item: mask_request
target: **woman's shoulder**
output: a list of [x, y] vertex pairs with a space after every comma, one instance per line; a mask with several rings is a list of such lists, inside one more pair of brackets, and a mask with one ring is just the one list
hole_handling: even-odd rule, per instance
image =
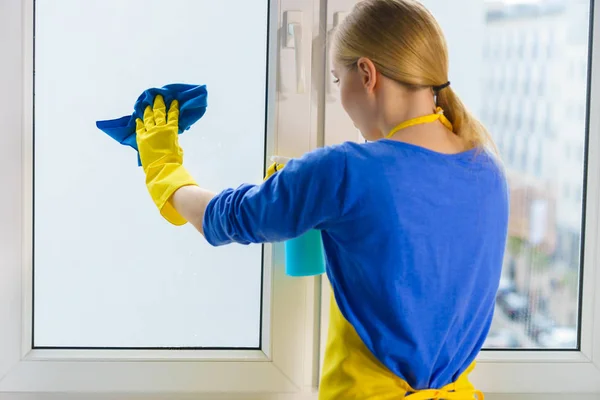
[[321, 147], [312, 152], [315, 157], [321, 157], [331, 159], [346, 160], [358, 157], [361, 158], [370, 155], [378, 146], [373, 142], [367, 142], [361, 143], [348, 141], [343, 143]]
[[503, 179], [505, 172], [501, 159], [490, 150], [479, 148], [474, 148], [460, 153], [452, 154], [439, 153], [432, 150], [403, 142], [380, 140], [372, 142], [349, 142], [321, 147], [307, 153], [298, 159], [292, 160], [292, 164], [324, 168], [331, 170], [344, 169], [350, 166], [354, 169], [361, 169], [371, 166], [381, 167], [382, 165], [391, 166], [395, 165], [402, 170], [407, 169], [411, 174], [415, 174], [414, 165], [426, 163], [431, 167], [436, 166], [443, 169], [468, 171], [472, 172], [486, 170]]
[[341, 145], [336, 145], [332, 146], [328, 146], [320, 147], [306, 153], [299, 157], [290, 159], [288, 166], [297, 167], [321, 167], [333, 163], [338, 164], [343, 160], [345, 163], [346, 153], [345, 146]]

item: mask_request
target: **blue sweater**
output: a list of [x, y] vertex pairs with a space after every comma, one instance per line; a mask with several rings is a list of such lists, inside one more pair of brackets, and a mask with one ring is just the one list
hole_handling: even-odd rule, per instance
[[503, 169], [492, 155], [479, 148], [454, 155], [442, 154], [391, 139], [362, 144], [348, 143], [316, 150], [288, 163], [285, 168], [260, 185], [245, 185], [219, 193], [208, 205], [204, 220], [204, 232], [209, 243], [216, 246], [234, 242], [245, 244], [283, 241], [300, 235], [313, 228], [321, 230], [327, 259], [327, 271], [340, 312], [354, 328], [368, 349], [389, 369], [416, 389], [441, 387], [455, 380], [473, 361], [483, 345], [491, 323], [506, 241], [508, 216], [508, 191]]

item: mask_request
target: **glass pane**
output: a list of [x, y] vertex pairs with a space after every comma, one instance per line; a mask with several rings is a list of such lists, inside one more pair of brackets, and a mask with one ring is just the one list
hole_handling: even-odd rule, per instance
[[462, 99], [488, 128], [498, 147], [506, 168], [510, 186], [511, 206], [509, 237], [494, 321], [484, 349], [577, 349], [579, 336], [580, 284], [585, 161], [586, 123], [591, 0], [459, 0], [460, 6], [446, 0], [422, 0], [440, 23], [446, 35], [450, 56], [450, 80]]
[[209, 92], [208, 113], [181, 137], [187, 167], [206, 188], [216, 191], [245, 182], [260, 182], [264, 170], [268, 1], [158, 0], [98, 0], [82, 2], [78, 0], [36, 0], [35, 70], [34, 341], [35, 347], [184, 348], [256, 348], [260, 347], [262, 272], [262, 246], [230, 246], [226, 248], [211, 248], [191, 226], [175, 228], [162, 219], [147, 193], [134, 150], [121, 145], [96, 128], [95, 122], [131, 114], [135, 100], [145, 89], [173, 83], [206, 84]]
[[477, 111], [495, 139], [507, 168], [511, 190], [511, 213], [508, 243], [501, 286], [498, 293], [495, 320], [484, 348], [561, 349], [576, 349], [578, 345], [579, 288], [585, 141], [586, 131], [587, 84], [590, 7], [590, 1], [575, 0], [566, 2], [544, 1], [485, 1], [483, 11], [484, 29], [481, 95], [484, 100]]

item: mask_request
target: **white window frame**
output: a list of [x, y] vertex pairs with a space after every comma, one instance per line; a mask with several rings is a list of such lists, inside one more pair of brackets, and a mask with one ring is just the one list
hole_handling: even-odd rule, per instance
[[[282, 246], [266, 247], [263, 351], [168, 351], [139, 351], [31, 350], [31, 288], [32, 86], [32, 38], [33, 0], [0, 2], [0, 87], [4, 88], [0, 101], [0, 117], [4, 124], [0, 139], [0, 399], [147, 399], [315, 399], [320, 359], [321, 363], [328, 324], [330, 291], [326, 278], [288, 278], [283, 273]], [[319, 145], [331, 145], [345, 140], [362, 141], [341, 107], [336, 89], [323, 93], [320, 88], [331, 78], [323, 48], [337, 12], [348, 12], [357, 0], [271, 0], [269, 97], [279, 99], [270, 102], [268, 154], [297, 156]], [[556, 400], [561, 399], [598, 400], [600, 396], [600, 296], [595, 296], [594, 289], [600, 287], [600, 231], [600, 116], [592, 112], [589, 123], [587, 199], [585, 235], [586, 242], [582, 292], [581, 351], [568, 352], [532, 351], [482, 352], [473, 380], [493, 400]], [[292, 69], [290, 49], [282, 49], [278, 35], [284, 21], [283, 12], [297, 9], [303, 12], [303, 44], [306, 90], [303, 95], [291, 92], [277, 93], [277, 65], [284, 63]], [[592, 59], [594, 67], [600, 62], [598, 22], [600, 6], [595, 6]], [[592, 73], [589, 109], [595, 110], [600, 108], [600, 80]]]
[[[314, 393], [318, 375], [318, 312], [319, 280], [314, 278], [296, 279], [284, 275], [283, 245], [265, 245], [263, 288], [263, 326], [261, 350], [164, 351], [160, 350], [70, 350], [32, 349], [32, 314], [33, 122], [34, 0], [17, 0], [0, 3], [0, 25], [2, 61], [0, 65], [0, 83], [4, 93], [0, 98], [0, 118], [6, 122], [0, 137], [0, 239], [0, 395], [2, 399], [22, 398], [33, 392], [36, 399], [54, 398], [57, 393], [76, 393], [78, 399], [103, 393], [154, 395], [164, 398], [193, 392], [196, 398], [215, 398], [217, 393], [228, 394], [228, 398], [252, 394], [265, 399], [276, 393]], [[317, 115], [314, 111], [311, 50], [314, 32], [318, 32], [318, 2], [298, 0], [271, 0], [269, 24], [269, 78], [266, 164], [272, 154], [297, 157], [315, 148], [318, 142]], [[294, 68], [294, 49], [283, 49], [281, 38], [284, 11], [302, 11], [302, 49], [306, 91], [284, 90], [276, 66], [286, 63], [286, 68]], [[287, 87], [296, 88], [293, 78]]]
[[[600, 400], [600, 295], [596, 295], [595, 290], [600, 290], [600, 219], [600, 116], [598, 112], [592, 111], [589, 118], [588, 159], [585, 228], [584, 264], [582, 281], [581, 340], [580, 351], [484, 351], [479, 355], [477, 367], [472, 375], [473, 382], [492, 399], [586, 399]], [[332, 98], [325, 105], [325, 118], [326, 122], [325, 143], [330, 144], [358, 140], [351, 128], [350, 122], [344, 114], [338, 99]], [[595, 4], [592, 31], [590, 99], [589, 109], [600, 110], [600, 14], [600, 4]], [[329, 312], [330, 286], [324, 277], [321, 298], [321, 350], [323, 353], [328, 324]], [[335, 7], [349, 10], [356, 0], [329, 0], [330, 4], [335, 1]], [[328, 25], [331, 17], [328, 10]], [[454, 18], [446, 14], [444, 18]], [[334, 115], [330, 121], [328, 115]]]

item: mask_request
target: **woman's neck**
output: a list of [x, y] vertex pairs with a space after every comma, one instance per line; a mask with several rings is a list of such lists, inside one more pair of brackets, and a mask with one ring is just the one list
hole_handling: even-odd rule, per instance
[[[435, 113], [436, 107], [430, 91], [426, 89], [417, 91], [410, 91], [403, 88], [404, 92], [394, 93], [388, 93], [388, 99], [382, 98], [380, 120], [379, 125], [383, 139], [396, 127], [406, 121]], [[440, 153], [453, 154], [462, 152], [468, 149], [466, 143], [459, 137], [448, 129], [438, 120], [434, 122], [409, 126], [395, 133], [390, 139], [392, 140], [404, 142], [426, 148]]]

